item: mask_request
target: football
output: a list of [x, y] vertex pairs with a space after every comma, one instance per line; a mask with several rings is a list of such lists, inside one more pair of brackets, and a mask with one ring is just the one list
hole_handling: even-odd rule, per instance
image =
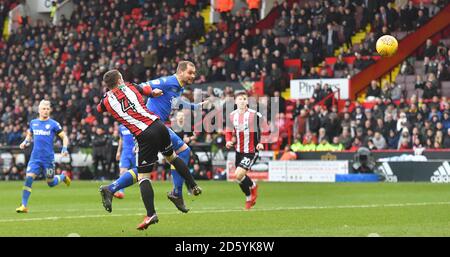
[[390, 35], [383, 35], [377, 40], [376, 45], [376, 49], [379, 54], [384, 57], [388, 57], [394, 55], [397, 51], [398, 47], [398, 43], [396, 39], [396, 38]]

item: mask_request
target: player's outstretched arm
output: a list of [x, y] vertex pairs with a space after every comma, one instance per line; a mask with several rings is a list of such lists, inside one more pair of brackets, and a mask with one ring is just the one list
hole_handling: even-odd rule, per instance
[[187, 109], [196, 110], [200, 109], [201, 107], [209, 102], [209, 101], [207, 98], [205, 101], [195, 104], [197, 103], [192, 103], [185, 100], [180, 97], [178, 99], [177, 106], [181, 105], [183, 109]]
[[29, 130], [27, 130], [27, 133], [25, 139], [19, 146], [20, 149], [24, 149], [29, 146], [30, 143], [32, 138], [32, 132]]
[[68, 156], [69, 153], [68, 152], [69, 139], [64, 131], [62, 131], [57, 135], [62, 139], [63, 143], [62, 150], [61, 149], [61, 154], [64, 156]]
[[145, 82], [138, 85], [133, 83], [133, 87], [134, 85], [142, 95], [153, 97], [158, 97], [163, 95], [163, 90], [158, 88], [152, 88], [152, 86], [149, 82]]

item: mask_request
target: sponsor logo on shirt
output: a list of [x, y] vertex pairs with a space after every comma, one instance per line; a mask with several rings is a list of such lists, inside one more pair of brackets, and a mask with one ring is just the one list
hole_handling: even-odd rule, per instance
[[33, 130], [33, 134], [35, 135], [46, 136], [50, 136], [51, 134], [51, 132], [47, 130]]

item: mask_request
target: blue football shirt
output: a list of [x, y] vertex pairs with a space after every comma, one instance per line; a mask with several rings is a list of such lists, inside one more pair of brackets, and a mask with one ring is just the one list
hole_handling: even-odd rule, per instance
[[33, 135], [34, 146], [31, 155], [31, 159], [35, 160], [48, 161], [54, 161], [54, 141], [55, 135], [58, 135], [62, 130], [61, 125], [56, 121], [52, 119], [42, 120], [38, 119], [34, 119], [30, 121], [30, 126], [29, 128]]
[[177, 106], [182, 104], [184, 108], [197, 109], [200, 105], [189, 103], [180, 99], [180, 97], [184, 91], [183, 87], [180, 83], [175, 75], [170, 75], [172, 76], [163, 77], [143, 83], [141, 84], [146, 84], [150, 85], [154, 89], [159, 89], [163, 91], [163, 95], [158, 97], [148, 98], [147, 107], [150, 111], [158, 115], [163, 122], [168, 120], [171, 112], [172, 108], [178, 109]]

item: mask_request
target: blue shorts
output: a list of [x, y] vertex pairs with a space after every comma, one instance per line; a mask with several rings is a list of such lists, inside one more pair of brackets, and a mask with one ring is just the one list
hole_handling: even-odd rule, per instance
[[132, 169], [136, 168], [136, 156], [133, 152], [133, 154], [127, 153], [129, 154], [121, 154], [120, 162], [119, 163], [119, 167], [121, 168]]
[[170, 138], [173, 148], [173, 149], [175, 152], [182, 147], [185, 143], [171, 128], [167, 128], [169, 132]]
[[54, 178], [55, 168], [54, 160], [38, 160], [30, 159], [26, 171], [26, 173], [32, 173], [38, 176], [41, 172], [45, 172], [46, 178]]

